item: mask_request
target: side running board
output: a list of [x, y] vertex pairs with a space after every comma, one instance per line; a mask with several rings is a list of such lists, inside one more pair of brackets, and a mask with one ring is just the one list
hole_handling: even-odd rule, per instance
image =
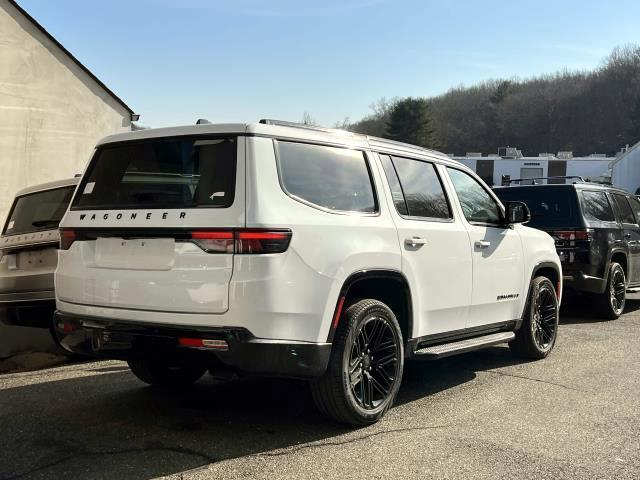
[[434, 346], [430, 346], [418, 349], [413, 353], [413, 357], [428, 360], [434, 360], [457, 354], [463, 353], [511, 341], [515, 338], [514, 332], [501, 332], [492, 334], [458, 341]]

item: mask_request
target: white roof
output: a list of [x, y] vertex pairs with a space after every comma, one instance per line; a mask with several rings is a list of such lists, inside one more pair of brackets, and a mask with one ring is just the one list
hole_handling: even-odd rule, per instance
[[51, 190], [64, 187], [77, 185], [80, 179], [79, 177], [75, 177], [66, 179], [53, 181], [27, 187], [17, 192], [16, 197], [38, 192], [42, 191]]
[[341, 145], [356, 148], [370, 148], [400, 155], [407, 155], [423, 157], [458, 166], [462, 164], [442, 153], [412, 145], [380, 138], [363, 135], [342, 130], [315, 127], [279, 125], [258, 123], [251, 123], [247, 124], [205, 124], [141, 130], [117, 134], [105, 137], [98, 142], [98, 146], [112, 143], [136, 140], [167, 137], [215, 134], [240, 134], [271, 137], [283, 139], [291, 139], [328, 144]]

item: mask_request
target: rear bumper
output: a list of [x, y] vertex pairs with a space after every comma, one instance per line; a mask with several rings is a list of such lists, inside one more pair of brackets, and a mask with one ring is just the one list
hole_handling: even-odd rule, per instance
[[577, 292], [581, 292], [595, 294], [599, 294], [604, 292], [606, 285], [606, 277], [605, 279], [598, 277], [589, 276], [581, 272], [576, 272], [571, 275], [563, 276], [563, 282], [565, 290], [572, 290]]
[[[326, 371], [332, 344], [258, 339], [245, 329], [233, 327], [198, 327], [152, 324], [73, 315], [56, 311], [54, 315], [55, 334], [61, 345], [70, 352], [88, 356], [125, 360], [140, 358], [170, 360], [178, 364], [191, 365], [204, 365], [210, 368], [225, 368], [243, 373], [284, 377], [305, 378], [321, 376]], [[179, 346], [178, 339], [182, 337], [223, 340], [229, 345], [227, 351]]]
[[42, 328], [49, 328], [52, 324], [52, 317], [55, 310], [55, 300], [53, 291], [6, 293], [0, 294], [0, 322], [9, 325]]

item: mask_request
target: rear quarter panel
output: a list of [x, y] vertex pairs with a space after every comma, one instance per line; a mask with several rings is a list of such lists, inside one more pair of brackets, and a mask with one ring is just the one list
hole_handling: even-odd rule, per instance
[[[381, 179], [370, 154], [367, 154], [372, 176], [375, 181], [380, 214], [372, 215], [330, 213], [299, 202], [286, 194], [280, 185], [273, 139], [253, 136], [247, 140], [247, 189], [246, 210], [247, 227], [289, 228], [293, 232], [290, 246], [286, 254], [246, 256], [236, 255], [230, 293], [230, 315], [243, 317], [262, 337], [323, 342], [327, 339], [341, 288], [349, 275], [363, 270], [382, 269], [401, 271], [401, 256], [396, 229], [387, 209], [381, 184]], [[252, 316], [260, 319], [260, 326], [251, 320]]]

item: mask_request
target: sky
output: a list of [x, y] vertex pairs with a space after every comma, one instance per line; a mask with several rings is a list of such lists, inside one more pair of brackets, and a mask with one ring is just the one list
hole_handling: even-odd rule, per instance
[[451, 88], [497, 78], [525, 78], [564, 69], [580, 70], [597, 68], [614, 47], [632, 43], [640, 44], [640, 2], [636, 0], [605, 1], [575, 0], [491, 0], [477, 1], [429, 0], [95, 0], [17, 0], [41, 24], [141, 117], [139, 124], [152, 127], [191, 124], [201, 117], [214, 122], [253, 122], [265, 117], [299, 122], [307, 111], [317, 123], [328, 126], [348, 118], [353, 122], [370, 113], [371, 104], [381, 98], [415, 96], [428, 97], [444, 93]]

